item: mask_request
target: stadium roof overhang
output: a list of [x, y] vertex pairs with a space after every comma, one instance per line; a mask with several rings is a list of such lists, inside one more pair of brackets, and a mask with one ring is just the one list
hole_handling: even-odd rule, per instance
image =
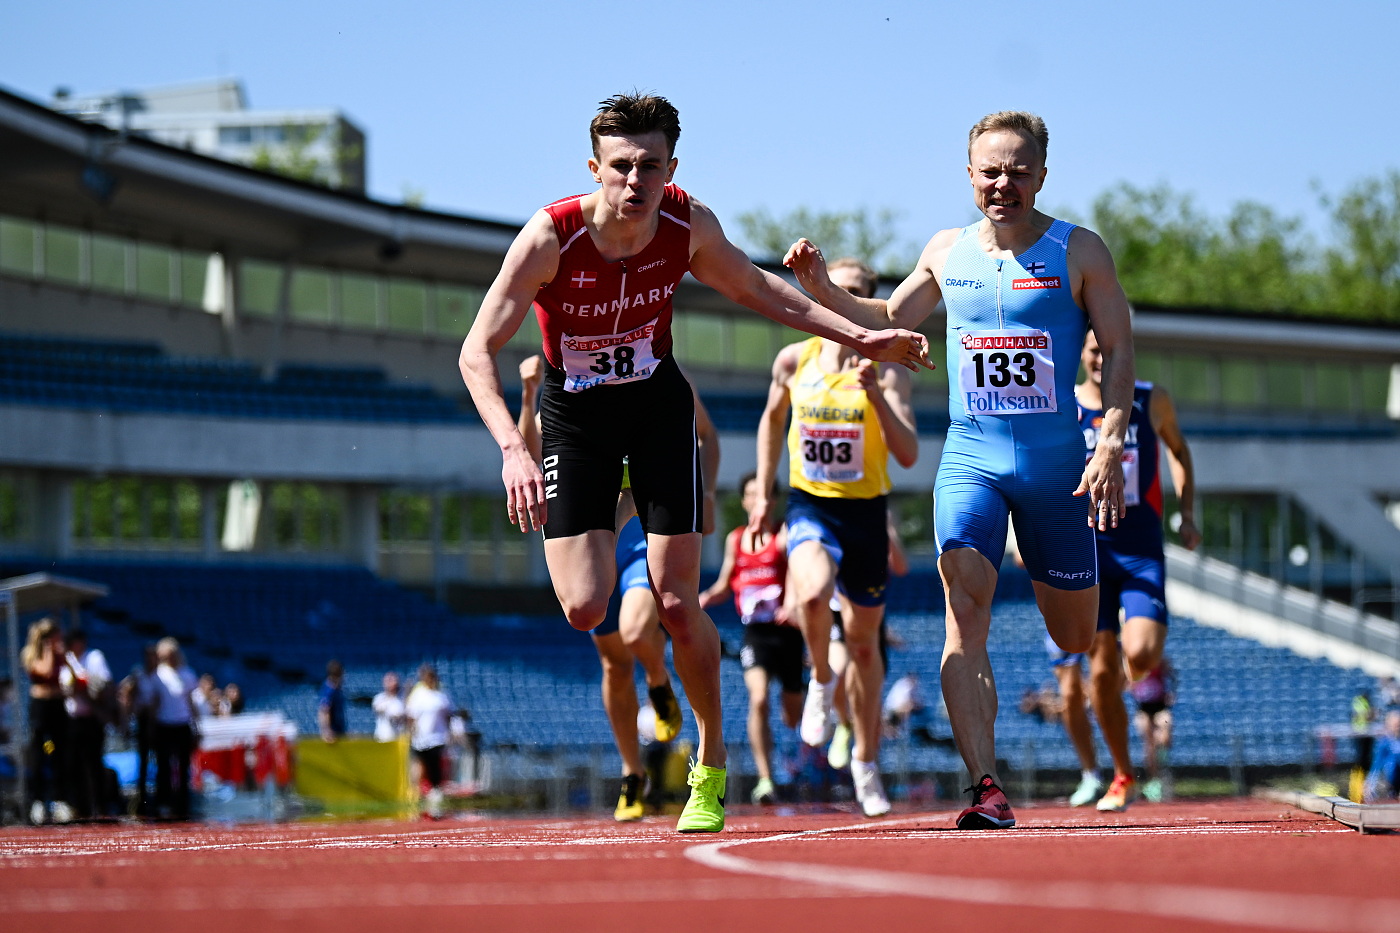
[[416, 209], [336, 191], [246, 168], [67, 117], [0, 89], [0, 212], [183, 248], [215, 251], [230, 255], [457, 282], [489, 282], [518, 229], [516, 225]]

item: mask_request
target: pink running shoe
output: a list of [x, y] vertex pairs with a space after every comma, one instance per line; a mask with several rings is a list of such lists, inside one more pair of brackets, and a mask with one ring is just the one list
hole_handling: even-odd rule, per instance
[[967, 790], [973, 794], [973, 803], [958, 816], [956, 825], [959, 830], [981, 830], [1013, 827], [1016, 821], [1003, 790], [995, 783], [990, 775], [984, 774], [977, 784]]

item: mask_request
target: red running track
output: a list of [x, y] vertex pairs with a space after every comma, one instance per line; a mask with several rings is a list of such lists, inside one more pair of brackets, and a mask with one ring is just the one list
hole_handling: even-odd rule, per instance
[[562, 933], [676, 930], [877, 933], [897, 930], [1074, 931], [1400, 931], [1400, 835], [1363, 835], [1320, 817], [1256, 800], [1139, 804], [1122, 815], [1055, 807], [1019, 808], [1017, 829], [963, 834], [952, 829], [952, 812], [896, 813], [872, 822], [842, 811], [734, 808], [726, 832], [715, 836], [681, 836], [661, 817], [623, 826], [602, 819], [466, 818], [438, 823], [311, 824], [237, 827], [55, 827], [0, 831], [0, 929], [222, 933], [388, 930], [537, 930]]

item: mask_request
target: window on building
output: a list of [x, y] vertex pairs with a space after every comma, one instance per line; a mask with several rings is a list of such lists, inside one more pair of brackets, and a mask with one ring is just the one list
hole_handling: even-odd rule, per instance
[[136, 292], [143, 297], [158, 301], [168, 302], [174, 298], [172, 286], [174, 282], [175, 254], [171, 249], [146, 243], [138, 243], [136, 253]]
[[36, 268], [35, 224], [14, 218], [0, 218], [0, 271], [26, 276], [35, 276]]
[[127, 276], [127, 253], [130, 246], [129, 242], [113, 237], [93, 233], [90, 244], [91, 256], [90, 286], [94, 289], [124, 294], [130, 291]]
[[44, 238], [44, 277], [68, 284], [81, 284], [84, 276], [82, 253], [83, 247], [81, 234], [74, 230], [50, 226], [46, 228]]
[[387, 325], [390, 330], [412, 333], [422, 333], [426, 330], [427, 300], [427, 288], [421, 283], [406, 279], [390, 280], [387, 290]]
[[302, 269], [297, 269], [292, 277], [290, 300], [290, 314], [296, 320], [320, 323], [329, 322], [331, 318], [331, 275], [325, 272]]
[[239, 265], [239, 288], [240, 310], [252, 314], [270, 316], [276, 314], [282, 275], [284, 271], [284, 265], [254, 260], [246, 260]]
[[343, 273], [340, 277], [341, 300], [340, 313], [341, 322], [345, 327], [372, 329], [378, 328], [379, 322], [379, 284], [373, 277]]

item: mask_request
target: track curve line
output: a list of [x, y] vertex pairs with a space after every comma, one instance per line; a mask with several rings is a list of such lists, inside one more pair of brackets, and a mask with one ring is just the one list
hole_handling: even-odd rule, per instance
[[904, 872], [806, 862], [772, 861], [749, 858], [726, 851], [734, 848], [927, 820], [923, 817], [864, 823], [695, 845], [684, 849], [684, 857], [719, 871], [839, 887], [868, 894], [912, 897], [1002, 907], [1116, 912], [1174, 920], [1191, 920], [1312, 933], [1400, 933], [1400, 899], [1384, 898], [1355, 899], [1338, 896], [1256, 891], [1196, 885], [1066, 881], [1008, 880]]

